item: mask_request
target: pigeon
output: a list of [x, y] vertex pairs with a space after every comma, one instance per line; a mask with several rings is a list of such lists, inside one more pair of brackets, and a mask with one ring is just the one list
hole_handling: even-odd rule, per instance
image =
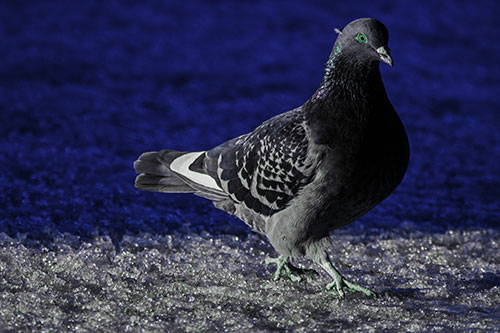
[[303, 105], [292, 110], [272, 117], [249, 133], [241, 135], [207, 151], [185, 152], [170, 150], [143, 153], [133, 165], [137, 174], [134, 187], [141, 190], [169, 193], [191, 193], [211, 200], [215, 207], [239, 218], [256, 232], [265, 235], [279, 255], [263, 262], [277, 265], [274, 280], [286, 275], [293, 281], [300, 281], [299, 270], [290, 263], [295, 258], [306, 257], [324, 269], [333, 280], [326, 285], [328, 290], [334, 290], [341, 299], [345, 296], [345, 290], [362, 293], [368, 296], [375, 296], [374, 292], [348, 280], [334, 267], [326, 251], [331, 241], [330, 232], [356, 220], [390, 195], [403, 179], [409, 160], [409, 143], [404, 126], [388, 98], [379, 69], [380, 62], [393, 66], [388, 44], [388, 30], [380, 21], [370, 18], [361, 18], [350, 22], [342, 31], [335, 29], [338, 35], [326, 64], [322, 81], [319, 87]]

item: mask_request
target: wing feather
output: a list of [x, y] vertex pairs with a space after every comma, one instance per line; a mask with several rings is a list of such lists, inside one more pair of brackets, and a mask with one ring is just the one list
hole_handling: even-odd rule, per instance
[[[230, 140], [208, 151], [188, 154], [174, 161], [172, 170], [179, 174], [190, 185], [198, 191], [196, 194], [216, 200], [225, 200], [229, 198], [234, 202], [264, 216], [270, 216], [285, 208], [301, 189], [313, 179], [318, 161], [314, 156], [308, 155], [310, 145], [306, 131], [304, 115], [296, 109], [268, 120], [252, 132]], [[182, 160], [189, 161], [190, 165], [181, 164]]]
[[[302, 114], [294, 110], [270, 119], [250, 133], [229, 141], [207, 152], [205, 166], [218, 175], [218, 182], [232, 200], [262, 215], [269, 216], [283, 209], [304, 186], [311, 181], [315, 174], [316, 161], [306, 164], [309, 143], [305, 128], [305, 121]], [[217, 170], [212, 169], [216, 166]]]

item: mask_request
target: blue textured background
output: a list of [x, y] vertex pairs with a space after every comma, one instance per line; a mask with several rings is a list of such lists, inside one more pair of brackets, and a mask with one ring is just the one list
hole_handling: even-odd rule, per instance
[[50, 244], [52, 237], [60, 231], [88, 238], [108, 234], [117, 242], [125, 234], [188, 232], [206, 230], [213, 234], [225, 233], [243, 235], [249, 231], [243, 223], [211, 207], [209, 201], [188, 195], [167, 195], [135, 191], [132, 163], [142, 152], [167, 148], [186, 150], [206, 149], [251, 130], [267, 118], [300, 105], [314, 92], [321, 79], [324, 64], [336, 37], [334, 30], [359, 17], [375, 17], [384, 22], [390, 31], [390, 41], [395, 67], [381, 66], [387, 90], [408, 131], [411, 144], [411, 162], [405, 180], [391, 197], [356, 223], [355, 227], [428, 229], [439, 231], [448, 229], [498, 227], [500, 218], [500, 76], [497, 14], [500, 6], [496, 1], [457, 1], [453, 2], [421, 1], [412, 5], [401, 2], [360, 0], [355, 2], [341, 1], [141, 1], [1, 1], [0, 6], [0, 231], [13, 237], [25, 232], [28, 240]]

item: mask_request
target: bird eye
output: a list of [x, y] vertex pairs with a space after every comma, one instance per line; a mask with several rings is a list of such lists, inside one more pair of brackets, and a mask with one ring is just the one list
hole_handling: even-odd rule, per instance
[[367, 42], [367, 38], [365, 34], [361, 33], [358, 33], [356, 37], [356, 39], [359, 43], [363, 43], [362, 44]]

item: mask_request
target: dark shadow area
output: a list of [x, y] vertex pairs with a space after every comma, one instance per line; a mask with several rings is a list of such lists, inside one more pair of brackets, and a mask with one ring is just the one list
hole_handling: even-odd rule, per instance
[[420, 289], [416, 288], [389, 288], [391, 289], [384, 290], [380, 292], [378, 296], [381, 297], [395, 297], [399, 299], [404, 299], [408, 300], [415, 299], [420, 299], [424, 297], [424, 293]]
[[488, 272], [487, 273], [483, 273], [481, 278], [479, 279], [473, 279], [465, 281], [464, 286], [465, 284], [466, 288], [470, 288], [474, 290], [481, 291], [490, 289], [494, 287], [500, 286], [500, 273], [496, 273]]

